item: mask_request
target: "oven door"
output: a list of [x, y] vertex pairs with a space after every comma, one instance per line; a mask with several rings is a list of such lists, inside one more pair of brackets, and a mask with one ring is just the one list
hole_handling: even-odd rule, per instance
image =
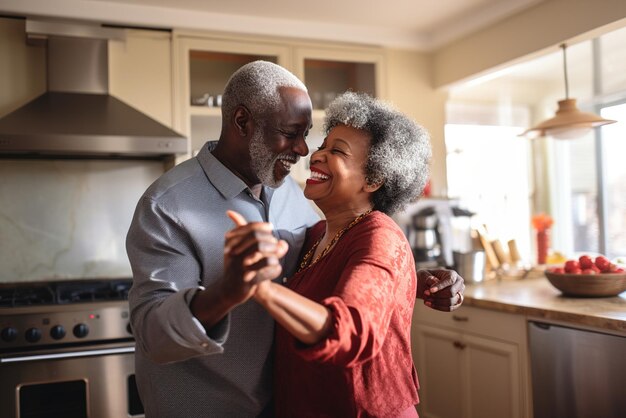
[[143, 407], [139, 399], [135, 382], [134, 369], [134, 343], [111, 344], [68, 349], [41, 351], [0, 356], [0, 404], [3, 410], [2, 416], [20, 418], [99, 418], [122, 417], [143, 417]]

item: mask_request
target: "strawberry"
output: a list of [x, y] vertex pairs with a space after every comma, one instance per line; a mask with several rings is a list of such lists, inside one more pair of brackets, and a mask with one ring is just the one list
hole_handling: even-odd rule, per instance
[[613, 273], [623, 273], [625, 272], [624, 268], [619, 267], [615, 270], [611, 272]]
[[550, 269], [550, 272], [556, 274], [564, 274], [565, 272], [565, 270], [563, 268], [559, 267], [555, 267]]
[[566, 271], [566, 273], [571, 274], [581, 274], [582, 272], [580, 268], [576, 268], [570, 271]]
[[601, 272], [609, 272], [611, 263], [610, 262], [606, 257], [602, 256], [598, 256], [595, 260], [595, 265], [599, 268]]
[[593, 275], [598, 273], [592, 269], [588, 268], [589, 269], [583, 269], [581, 272], [581, 274]]
[[579, 257], [579, 262], [581, 270], [582, 269], [591, 269], [594, 264], [593, 260], [590, 256], [586, 255], [583, 255]]
[[601, 270], [594, 264], [592, 264], [591, 267], [588, 268], [592, 270], [596, 273], [601, 273]]
[[573, 270], [580, 270], [580, 265], [578, 261], [576, 260], [567, 260], [564, 266], [565, 273], [573, 273]]

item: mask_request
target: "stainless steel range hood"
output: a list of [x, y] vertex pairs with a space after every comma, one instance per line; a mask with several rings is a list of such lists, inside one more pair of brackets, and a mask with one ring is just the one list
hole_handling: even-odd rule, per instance
[[[108, 94], [108, 40], [79, 36], [73, 33], [69, 36], [47, 34], [47, 61], [48, 91], [37, 98], [0, 119], [0, 157], [46, 156], [116, 158], [164, 158], [187, 152], [187, 140], [181, 135], [118, 99]], [[27, 23], [27, 32], [39, 26]]]

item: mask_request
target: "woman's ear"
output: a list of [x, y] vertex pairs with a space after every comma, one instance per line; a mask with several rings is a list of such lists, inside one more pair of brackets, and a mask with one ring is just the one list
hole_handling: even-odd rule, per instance
[[252, 124], [253, 120], [248, 109], [244, 106], [238, 106], [235, 110], [233, 116], [234, 125], [235, 129], [240, 136], [245, 137], [249, 135], [253, 130]]
[[364, 190], [369, 193], [372, 193], [378, 190], [384, 183], [385, 182], [381, 181], [377, 183], [372, 183], [368, 182], [364, 187]]

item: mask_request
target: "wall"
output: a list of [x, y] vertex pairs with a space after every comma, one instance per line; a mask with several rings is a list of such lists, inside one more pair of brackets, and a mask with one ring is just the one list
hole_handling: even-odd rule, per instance
[[126, 41], [109, 41], [109, 89], [111, 94], [145, 113], [168, 127], [172, 127], [173, 115], [173, 93], [171, 37], [170, 32], [143, 30], [126, 30]]
[[433, 85], [439, 87], [458, 82], [542, 53], [546, 48], [555, 49], [561, 42], [588, 39], [592, 36], [591, 31], [597, 32], [601, 28], [608, 25], [603, 31], [607, 31], [623, 25], [620, 21], [626, 19], [626, 0], [547, 0], [439, 49], [433, 55], [434, 76]]
[[42, 94], [46, 89], [46, 49], [42, 46], [26, 46], [25, 27], [25, 20], [0, 18], [0, 116], [4, 115]]
[[387, 95], [390, 101], [400, 110], [406, 113], [430, 132], [433, 151], [433, 161], [431, 169], [432, 191], [433, 196], [445, 196], [447, 188], [446, 165], [446, 154], [444, 136], [446, 91], [436, 90], [431, 85], [432, 72], [431, 59], [429, 54], [405, 50], [387, 50]]
[[155, 161], [95, 160], [55, 160], [3, 159], [0, 167], [0, 282], [37, 281], [55, 279], [126, 278], [132, 275], [125, 248], [125, 239], [137, 202], [144, 191], [163, 171], [162, 163]]

